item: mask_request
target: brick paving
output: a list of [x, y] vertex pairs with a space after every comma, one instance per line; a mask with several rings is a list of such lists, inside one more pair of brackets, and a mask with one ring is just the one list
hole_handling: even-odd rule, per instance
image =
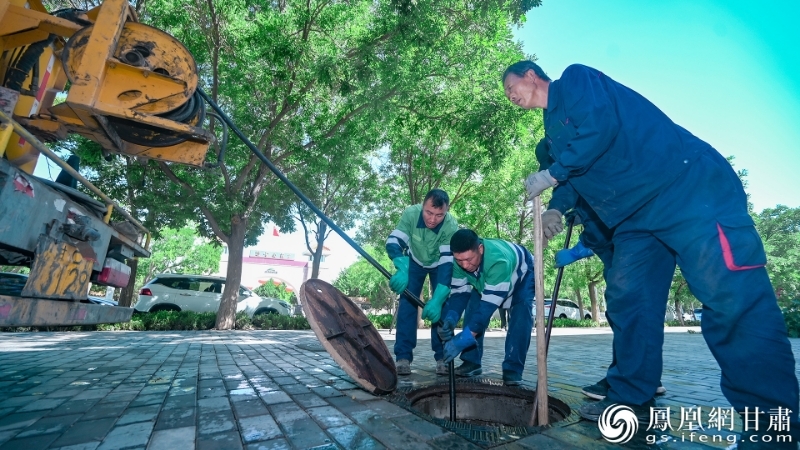
[[[397, 405], [359, 389], [320, 347], [311, 331], [3, 333], [0, 342], [0, 450], [210, 449], [247, 450], [288, 449], [457, 449], [479, 448], [455, 433], [430, 422]], [[728, 406], [719, 389], [719, 370], [701, 336], [684, 331], [666, 334], [663, 383], [669, 392], [658, 401], [662, 406]], [[601, 379], [610, 360], [611, 335], [605, 330], [577, 330], [575, 336], [558, 329], [551, 343], [548, 367], [550, 394], [575, 407], [583, 401], [579, 388]], [[512, 449], [551, 448], [613, 448], [601, 439], [596, 424], [574, 420], [497, 448]], [[426, 331], [421, 330], [411, 377], [401, 377], [400, 386], [424, 385], [436, 379]], [[501, 331], [487, 335], [483, 376], [500, 379], [504, 340]], [[524, 379], [526, 386], [535, 387], [536, 363], [534, 336]], [[661, 448], [710, 448], [695, 443], [669, 442]], [[796, 355], [800, 355], [800, 339], [791, 340]], [[382, 332], [391, 350], [393, 336]]]

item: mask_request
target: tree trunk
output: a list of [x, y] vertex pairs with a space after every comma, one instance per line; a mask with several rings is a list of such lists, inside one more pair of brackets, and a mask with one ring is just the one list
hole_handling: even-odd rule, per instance
[[128, 260], [128, 265], [131, 270], [130, 278], [127, 286], [123, 288], [120, 294], [118, 305], [121, 307], [130, 307], [133, 303], [133, 297], [136, 293], [135, 288], [136, 278], [138, 266], [138, 258], [132, 258]]
[[235, 214], [231, 220], [231, 234], [228, 243], [229, 255], [225, 286], [217, 315], [215, 326], [216, 330], [229, 330], [235, 328], [235, 318], [239, 289], [241, 281], [244, 244], [247, 225], [247, 221]]
[[682, 327], [685, 325], [683, 317], [683, 312], [680, 303], [679, 299], [676, 295], [674, 299], [674, 304], [677, 317], [677, 319]]
[[574, 290], [576, 297], [576, 303], [578, 304], [579, 310], [579, 320], [583, 320], [584, 318], [584, 311], [581, 292], [579, 288], [575, 288]]
[[312, 269], [311, 278], [315, 279], [319, 278], [319, 274], [321, 261], [323, 253], [324, 247], [325, 236], [327, 231], [327, 224], [323, 221], [320, 220], [317, 236], [316, 243], [316, 248], [313, 254]]
[[596, 287], [597, 283], [598, 282], [594, 281], [589, 283], [589, 292], [591, 304], [592, 320], [599, 321], [599, 316]]

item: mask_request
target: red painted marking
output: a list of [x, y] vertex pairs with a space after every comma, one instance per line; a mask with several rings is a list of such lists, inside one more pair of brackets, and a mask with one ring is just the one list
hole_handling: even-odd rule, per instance
[[33, 187], [28, 180], [23, 177], [19, 174], [16, 174], [13, 181], [14, 185], [15, 191], [24, 193], [26, 195], [32, 198], [34, 197], [34, 192]]
[[0, 317], [5, 318], [7, 318], [10, 314], [10, 312], [12, 308], [11, 304], [5, 304], [1, 306], [0, 307]]
[[[47, 83], [51, 74], [51, 69], [45, 71], [45, 73], [37, 91], [36, 101], [40, 103], [44, 95], [46, 89]], [[19, 138], [18, 144], [21, 146], [25, 145], [26, 142], [24, 138]], [[49, 62], [48, 65], [49, 67]]]
[[745, 266], [736, 265], [734, 259], [731, 247], [727, 237], [724, 232], [721, 226], [717, 223], [718, 232], [724, 260], [727, 268], [732, 271], [739, 271], [748, 270], [765, 267], [765, 264]]

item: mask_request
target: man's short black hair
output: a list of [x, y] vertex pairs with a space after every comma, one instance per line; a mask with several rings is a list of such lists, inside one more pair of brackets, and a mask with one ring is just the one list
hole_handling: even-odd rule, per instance
[[450, 249], [452, 253], [462, 253], [471, 250], [477, 251], [480, 244], [478, 235], [472, 229], [460, 229], [454, 233], [450, 241]]
[[536, 75], [541, 79], [545, 81], [552, 81], [537, 64], [529, 60], [524, 60], [513, 64], [508, 67], [503, 74], [502, 79], [503, 84], [509, 74], [513, 74], [521, 78], [530, 70], [533, 70]]
[[441, 189], [436, 188], [429, 191], [426, 195], [423, 201], [423, 205], [430, 199], [433, 207], [437, 208], [441, 208], [449, 205], [449, 196], [445, 191]]

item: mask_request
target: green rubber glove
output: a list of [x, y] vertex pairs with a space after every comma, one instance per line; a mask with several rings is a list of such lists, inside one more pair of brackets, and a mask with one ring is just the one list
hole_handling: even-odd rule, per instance
[[422, 318], [430, 320], [434, 324], [438, 322], [441, 317], [442, 307], [446, 300], [447, 300], [451, 290], [449, 287], [438, 283], [431, 299], [426, 304], [422, 313]]
[[409, 280], [409, 263], [410, 265], [409, 257], [405, 256], [401, 257], [397, 257], [392, 261], [397, 269], [396, 273], [390, 278], [389, 285], [393, 292], [400, 294], [407, 288]]

